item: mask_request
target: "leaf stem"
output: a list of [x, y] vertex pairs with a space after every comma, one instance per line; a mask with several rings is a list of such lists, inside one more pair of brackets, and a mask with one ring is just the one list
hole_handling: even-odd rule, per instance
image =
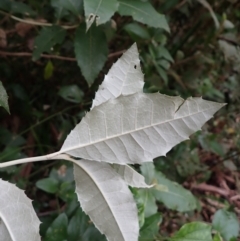
[[51, 154], [41, 156], [33, 157], [26, 158], [20, 159], [15, 160], [2, 163], [0, 163], [0, 168], [2, 168], [10, 166], [17, 165], [25, 163], [34, 162], [44, 161], [53, 160], [55, 159], [56, 160], [62, 159], [70, 161], [72, 161], [72, 157], [71, 159], [67, 154], [60, 154], [60, 152], [56, 152]]

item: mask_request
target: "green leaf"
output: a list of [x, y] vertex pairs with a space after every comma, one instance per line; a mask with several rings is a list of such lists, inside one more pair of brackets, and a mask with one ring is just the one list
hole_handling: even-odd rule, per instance
[[62, 213], [55, 219], [51, 225], [47, 230], [46, 235], [46, 237], [44, 241], [66, 241], [67, 239], [67, 233], [68, 219], [65, 213]]
[[50, 178], [45, 178], [43, 179], [42, 179], [38, 181], [37, 180], [36, 186], [40, 189], [44, 191], [49, 193], [53, 193], [53, 194], [57, 192], [59, 188], [59, 183], [56, 179]]
[[54, 68], [53, 63], [52, 65], [52, 61], [48, 61], [47, 64], [44, 69], [44, 79], [47, 80], [51, 78], [53, 74]]
[[211, 230], [211, 226], [207, 224], [199, 222], [194, 222], [183, 225], [181, 228], [174, 236], [169, 239], [172, 241], [212, 241]]
[[171, 62], [175, 62], [174, 61], [168, 50], [163, 46], [160, 46], [156, 48], [157, 56], [155, 57], [160, 58], [164, 58], [169, 61]]
[[154, 165], [151, 163], [144, 163], [141, 167], [141, 171], [148, 185], [154, 184], [154, 186], [150, 189], [149, 189], [158, 201], [163, 202], [168, 208], [182, 212], [193, 210], [197, 208], [197, 203], [195, 198], [190, 191], [189, 191], [185, 189], [180, 185], [167, 179], [161, 172], [156, 171]]
[[70, 102], [76, 103], [80, 103], [81, 102], [84, 95], [84, 92], [76, 85], [67, 85], [69, 86], [64, 86], [60, 88], [59, 93], [58, 93], [61, 97]]
[[101, 240], [105, 240], [105, 239], [104, 235], [101, 235], [99, 231], [89, 222], [89, 217], [79, 208], [71, 219], [68, 226], [68, 241], [85, 240], [95, 240], [99, 241]]
[[108, 48], [106, 38], [100, 28], [97, 28], [94, 24], [86, 34], [85, 25], [81, 25], [77, 30], [74, 42], [75, 48], [75, 53], [79, 67], [80, 67], [83, 75], [87, 81], [90, 86], [94, 81], [97, 76], [103, 67], [107, 58], [108, 52]]
[[214, 235], [213, 240], [214, 241], [223, 241], [223, 240], [220, 234], [218, 233]]
[[38, 36], [35, 40], [34, 46], [35, 48], [33, 52], [33, 56], [32, 57], [33, 61], [34, 61], [40, 58], [40, 55], [44, 52], [50, 52], [52, 47], [57, 44], [61, 44], [63, 41], [66, 35], [66, 30], [62, 28], [59, 26], [53, 26], [49, 27], [46, 27], [41, 30]]
[[3, 86], [2, 82], [0, 80], [0, 106], [2, 106], [10, 115], [10, 112], [8, 102], [8, 96], [6, 91], [4, 87]]
[[57, 180], [61, 183], [64, 182], [73, 182], [74, 179], [73, 174], [73, 168], [72, 166], [68, 167], [64, 165], [63, 165], [58, 168], [59, 169], [52, 168], [51, 173], [50, 171], [49, 177], [50, 177]]
[[69, 201], [70, 201], [74, 198], [75, 194], [74, 186], [73, 183], [65, 182], [60, 185], [60, 189], [58, 194], [61, 199], [66, 202]]
[[141, 189], [139, 190], [138, 191], [138, 195], [142, 200], [144, 207], [144, 213], [145, 217], [148, 217], [156, 213], [158, 208], [156, 204], [156, 200], [152, 193], [152, 190], [150, 189]]
[[117, 0], [84, 0], [84, 6], [85, 16], [86, 18], [87, 30], [89, 29], [95, 20], [96, 18], [96, 25], [99, 25], [104, 23], [108, 21], [115, 12], [117, 11], [119, 4]]
[[161, 214], [157, 213], [145, 219], [145, 221], [144, 225], [141, 229], [140, 232], [140, 236], [139, 241], [152, 241], [157, 234], [158, 234], [159, 230], [159, 226], [162, 221], [162, 217]]
[[79, 17], [83, 14], [83, 0], [60, 0], [59, 3], [59, 5], [73, 13], [75, 15]]
[[217, 230], [226, 241], [234, 240], [238, 236], [239, 232], [239, 222], [237, 217], [235, 214], [235, 213], [227, 211], [223, 209], [219, 210], [214, 214], [214, 215], [212, 223], [213, 224], [213, 228]]
[[[161, 172], [155, 172], [155, 177], [157, 182], [155, 186], [153, 188], [153, 193], [158, 201], [163, 202], [165, 206], [171, 209], [176, 210], [182, 212], [193, 210], [197, 208], [197, 203], [195, 198], [190, 191], [189, 191], [185, 189], [180, 185], [167, 179]], [[161, 187], [164, 186], [163, 188]]]
[[155, 167], [153, 163], [143, 163], [140, 168], [142, 174], [145, 178], [146, 183], [150, 185], [153, 184], [154, 177], [155, 173]]
[[9, 0], [1, 0], [0, 3], [0, 9], [5, 10], [3, 11], [8, 11], [8, 13], [11, 9], [11, 1]]
[[15, 1], [11, 2], [11, 12], [14, 13], [18, 13], [23, 14], [29, 16], [35, 15], [36, 14], [35, 11], [32, 10], [29, 6], [24, 3], [20, 2], [13, 2]]
[[106, 240], [105, 236], [100, 233], [95, 227], [92, 226], [88, 228], [84, 234], [83, 238], [81, 239], [85, 241], [85, 240], [88, 241], [86, 240], [93, 241], [106, 241]]
[[132, 16], [134, 20], [150, 26], [150, 27], [161, 28], [169, 32], [169, 28], [168, 24], [164, 15], [158, 13], [149, 2], [144, 2], [137, 0], [119, 0], [120, 5], [118, 11], [121, 15], [126, 16]]
[[151, 38], [149, 33], [148, 33], [147, 29], [140, 25], [136, 23], [132, 23], [125, 25], [123, 29], [128, 32], [128, 33], [131, 37], [132, 38], [135, 40], [137, 40], [137, 38], [145, 39], [149, 39]]
[[82, 211], [80, 207], [71, 219], [69, 223], [67, 231], [68, 231], [68, 240], [71, 241], [79, 240], [84, 233], [84, 232], [87, 228], [87, 223], [89, 219]]
[[55, 17], [58, 19], [60, 19], [65, 16], [69, 14], [69, 11], [64, 8], [61, 4], [62, 1], [60, 0], [51, 0], [51, 6], [54, 8], [55, 12]]

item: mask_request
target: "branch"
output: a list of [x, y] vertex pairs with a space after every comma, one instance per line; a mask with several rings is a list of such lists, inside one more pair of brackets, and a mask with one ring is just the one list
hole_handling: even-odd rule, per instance
[[223, 189], [210, 185], [209, 185], [205, 183], [200, 183], [202, 184], [190, 186], [192, 187], [190, 188], [201, 191], [212, 192], [217, 193], [225, 197], [227, 197], [230, 193], [230, 191], [228, 190]]
[[[0, 10], [0, 13], [4, 14], [4, 15], [8, 16], [13, 19], [19, 22], [21, 22], [32, 25], [39, 26], [52, 26], [55, 25], [51, 23], [47, 23], [39, 22], [34, 20], [26, 19], [22, 19], [20, 18], [5, 12]], [[80, 25], [78, 24], [70, 26], [66, 25], [58, 25], [61, 27], [65, 29], [73, 29], [78, 27]]]
[[[26, 52], [15, 52], [15, 53], [4, 51], [0, 51], [0, 55], [3, 56], [7, 56], [24, 57], [32, 57], [32, 53]], [[44, 58], [51, 59], [57, 59], [67, 61], [76, 62], [77, 60], [76, 58], [70, 57], [61, 56], [55, 55], [41, 54], [40, 56]], [[117, 52], [109, 54], [108, 57], [109, 58], [111, 58], [122, 54], [126, 51], [124, 50], [122, 50]]]
[[[23, 57], [32, 57], [32, 53], [25, 52], [21, 52], [11, 53], [13, 52], [0, 51], [0, 55], [4, 56], [8, 56]], [[41, 54], [41, 57], [45, 58], [54, 59], [58, 59], [62, 60], [75, 62], [76, 60], [76, 58], [60, 56], [56, 55], [53, 55]]]

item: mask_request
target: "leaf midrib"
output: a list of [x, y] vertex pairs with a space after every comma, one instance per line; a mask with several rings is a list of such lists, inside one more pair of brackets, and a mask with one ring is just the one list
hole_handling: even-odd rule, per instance
[[94, 15], [96, 15], [102, 3], [102, 0], [100, 0], [97, 7], [95, 12]]

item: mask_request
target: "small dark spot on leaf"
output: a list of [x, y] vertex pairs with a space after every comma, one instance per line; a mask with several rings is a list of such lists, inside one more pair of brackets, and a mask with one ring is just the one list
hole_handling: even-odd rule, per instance
[[135, 64], [134, 66], [135, 70], [137, 67]]

